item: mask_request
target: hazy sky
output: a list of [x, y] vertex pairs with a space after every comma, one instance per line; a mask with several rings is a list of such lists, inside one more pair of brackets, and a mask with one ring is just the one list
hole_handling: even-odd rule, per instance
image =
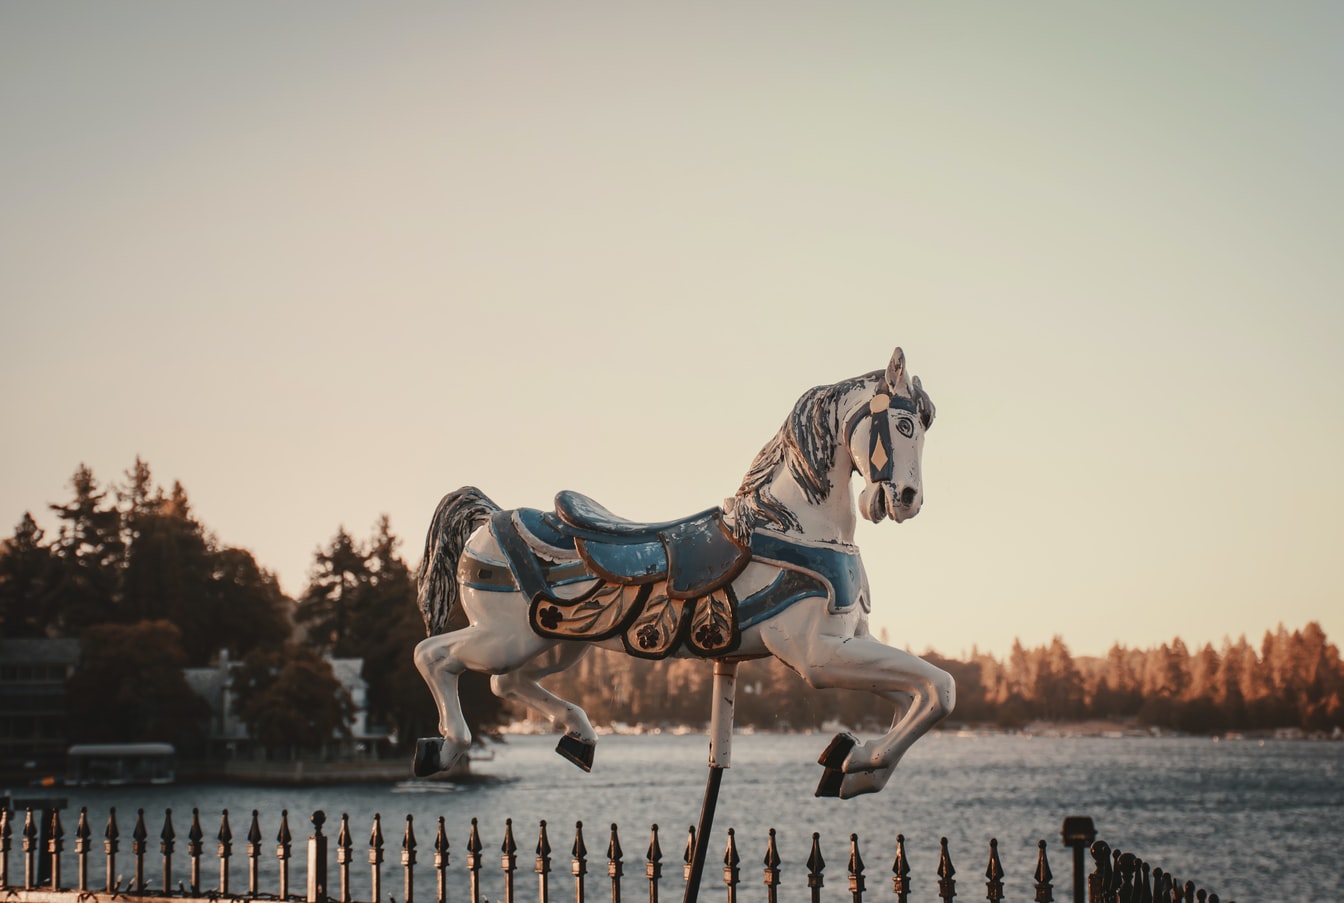
[[293, 595], [303, 590], [314, 551], [343, 525], [362, 538], [386, 511], [412, 565], [439, 496], [472, 483], [506, 506], [546, 506], [559, 488], [580, 489], [630, 517], [669, 518], [721, 502], [804, 389], [881, 367], [899, 343], [939, 408], [924, 454], [926, 505], [915, 521], [860, 528], [878, 628], [898, 645], [953, 654], [1063, 638], [1075, 653], [1101, 653], [1115, 641], [1146, 648], [1178, 635], [1195, 644], [1317, 620], [1343, 641], [1344, 379], [1344, 5], [1329, 2], [929, 3], [24, 3], [0, 2], [0, 528], [6, 536], [28, 509], [48, 528], [80, 461], [111, 482], [142, 455], [161, 483], [183, 482], [199, 517], [226, 543], [251, 549]]

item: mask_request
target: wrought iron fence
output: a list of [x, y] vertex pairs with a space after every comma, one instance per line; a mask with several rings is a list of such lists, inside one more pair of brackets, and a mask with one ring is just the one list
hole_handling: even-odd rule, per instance
[[[18, 903], [85, 903], [102, 894], [139, 901], [206, 899], [304, 901], [311, 903], [352, 903], [356, 901], [414, 903], [419, 844], [411, 815], [406, 816], [400, 842], [400, 888], [384, 884], [385, 838], [380, 815], [374, 816], [367, 844], [356, 844], [347, 815], [342, 815], [334, 841], [335, 884], [329, 887], [330, 843], [324, 811], [312, 812], [306, 847], [306, 888], [299, 893], [291, 881], [294, 842], [287, 810], [282, 812], [273, 852], [268, 852], [256, 809], [238, 848], [247, 861], [247, 888], [230, 883], [236, 838], [226, 809], [210, 842], [194, 808], [184, 844], [185, 873], [179, 873], [178, 837], [171, 809], [165, 811], [155, 856], [144, 810], [138, 810], [129, 837], [124, 836], [113, 808], [98, 840], [84, 808], [70, 837], [74, 876], [66, 874], [67, 836], [58, 809], [31, 809], [0, 809], [0, 896]], [[1095, 838], [1090, 818], [1071, 817], [1064, 822], [1063, 842], [1074, 851], [1073, 901], [1082, 903], [1218, 903], [1219, 897]], [[616, 824], [611, 824], [605, 851], [591, 862], [582, 822], [576, 822], [567, 870], [573, 889], [561, 889], [564, 854], [554, 857], [547, 822], [540, 821], [532, 868], [539, 903], [572, 898], [578, 903], [609, 891], [612, 903], [620, 903], [627, 864]], [[861, 854], [858, 835], [849, 835], [844, 875], [828, 874], [820, 835], [814, 832], [806, 865], [806, 899], [819, 903], [828, 884], [855, 903], [883, 896], [907, 903], [915, 888], [903, 835], [896, 835], [889, 890], [870, 871]], [[465, 892], [459, 874], [450, 878], [450, 841], [440, 816], [425, 867], [432, 869], [437, 903], [459, 900], [482, 903], [482, 872], [488, 861], [475, 818], [464, 850]], [[642, 862], [642, 875], [633, 869], [627, 880], [652, 903], [679, 897], [691, 872], [695, 828], [689, 831], [680, 878], [664, 883], [663, 850], [655, 823]], [[526, 880], [512, 821], [506, 820], [499, 856], [504, 903], [532, 898], [517, 885]], [[744, 882], [741, 853], [735, 831], [729, 828], [723, 857], [722, 886], [716, 891], [707, 875], [699, 894], [737, 903]], [[981, 883], [958, 876], [946, 838], [941, 839], [937, 872], [925, 881], [944, 903], [956, 899], [961, 880], [963, 900], [976, 897], [965, 885]], [[761, 861], [765, 900], [773, 903], [781, 899], [781, 860], [772, 828]], [[1045, 840], [1039, 841], [1032, 879], [1035, 902], [1053, 903], [1055, 888]], [[983, 879], [985, 901], [1003, 901], [1005, 875], [996, 840], [991, 839]], [[259, 887], [260, 862], [272, 854], [278, 862], [278, 886], [269, 891]], [[101, 852], [102, 877], [90, 880], [90, 869]], [[801, 886], [786, 893], [785, 899], [803, 899]], [[1086, 851], [1092, 856], [1090, 873], [1083, 864]], [[20, 866], [12, 870], [11, 854], [17, 854]]]

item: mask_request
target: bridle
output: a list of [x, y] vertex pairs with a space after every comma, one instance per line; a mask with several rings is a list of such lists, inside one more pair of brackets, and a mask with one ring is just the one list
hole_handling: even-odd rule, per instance
[[853, 434], [865, 417], [869, 418], [870, 426], [869, 435], [868, 478], [871, 483], [891, 482], [894, 464], [893, 455], [894, 442], [891, 434], [892, 420], [886, 413], [892, 408], [905, 411], [916, 417], [923, 417], [915, 402], [902, 396], [880, 391], [866, 403], [860, 403], [846, 418], [843, 432], [846, 448], [850, 447]]

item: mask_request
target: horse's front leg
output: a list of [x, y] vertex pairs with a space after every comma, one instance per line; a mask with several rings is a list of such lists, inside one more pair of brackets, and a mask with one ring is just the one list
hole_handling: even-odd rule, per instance
[[909, 653], [887, 646], [867, 635], [859, 615], [827, 615], [824, 600], [816, 600], [821, 604], [803, 603], [780, 615], [762, 629], [762, 637], [768, 649], [816, 688], [863, 689], [894, 702], [897, 710], [890, 730], [878, 739], [863, 744], [846, 734], [838, 735], [819, 761], [828, 768], [817, 795], [837, 795], [844, 798], [882, 790], [901, 758], [914, 742], [952, 711], [955, 704], [955, 683], [948, 673]]

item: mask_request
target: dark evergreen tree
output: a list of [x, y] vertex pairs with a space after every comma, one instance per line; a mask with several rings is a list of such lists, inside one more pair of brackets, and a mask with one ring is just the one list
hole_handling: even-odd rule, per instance
[[51, 547], [44, 540], [44, 533], [29, 513], [25, 514], [15, 529], [14, 536], [0, 544], [0, 636], [14, 638], [47, 636], [55, 615], [55, 604], [60, 581], [60, 573]]
[[281, 647], [289, 638], [292, 630], [289, 618], [293, 603], [284, 595], [274, 574], [260, 567], [250, 552], [236, 548], [223, 548], [210, 553], [211, 573], [205, 597], [201, 602], [206, 614], [196, 620], [202, 632], [183, 638], [189, 657], [194, 662], [206, 662], [221, 649], [228, 649], [234, 658], [241, 659], [256, 649]]
[[328, 545], [316, 552], [308, 587], [299, 601], [295, 614], [296, 623], [305, 628], [308, 644], [339, 657], [357, 656], [359, 641], [351, 629], [353, 616], [359, 604], [359, 596], [371, 581], [367, 558], [358, 548], [350, 534], [342, 526]]
[[91, 470], [82, 463], [71, 478], [74, 498], [65, 505], [50, 505], [61, 523], [54, 551], [62, 573], [57, 589], [51, 628], [61, 635], [78, 636], [87, 626], [127, 620], [121, 608], [121, 566], [124, 553], [119, 509], [107, 502], [107, 492], [99, 486]]

